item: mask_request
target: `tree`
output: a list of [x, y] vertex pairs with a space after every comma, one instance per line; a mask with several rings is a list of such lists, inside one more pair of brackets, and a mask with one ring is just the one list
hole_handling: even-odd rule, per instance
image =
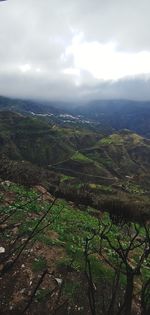
[[[90, 306], [92, 315], [97, 314], [96, 307], [93, 285], [92, 274], [92, 269], [90, 263], [90, 256], [97, 253], [103, 260], [114, 272], [114, 280], [112, 284], [111, 297], [106, 297], [107, 301], [107, 309], [104, 310], [104, 314], [109, 315], [132, 315], [132, 306], [134, 291], [134, 281], [136, 276], [141, 277], [141, 273], [144, 267], [147, 263], [150, 256], [150, 227], [145, 224], [143, 226], [133, 223], [127, 223], [118, 227], [112, 223], [105, 223], [101, 219], [99, 226], [99, 231], [94, 231], [91, 238], [86, 239], [85, 246], [85, 252], [86, 272], [88, 280], [90, 293], [89, 298]], [[150, 307], [148, 300], [150, 296], [150, 282], [148, 278], [141, 291], [141, 309], [143, 309], [143, 315], [148, 315]], [[122, 301], [118, 301], [117, 293], [119, 289], [119, 281], [122, 274], [125, 277], [126, 283], [123, 294]], [[93, 242], [95, 237], [95, 245], [90, 245], [91, 241]], [[105, 249], [109, 249], [109, 256]]]

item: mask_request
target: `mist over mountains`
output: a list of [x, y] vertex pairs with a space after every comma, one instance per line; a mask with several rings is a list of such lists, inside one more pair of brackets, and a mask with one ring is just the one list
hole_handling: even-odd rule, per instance
[[0, 0], [0, 285], [0, 315], [150, 315], [150, 0], [75, 0]]
[[119, 100], [97, 100], [85, 103], [70, 103], [57, 101], [45, 102], [13, 99], [4, 97], [0, 97], [0, 110], [8, 110], [32, 115], [36, 114], [47, 115], [54, 115], [58, 119], [67, 123], [73, 123], [76, 119], [76, 122], [85, 122], [93, 124], [97, 128], [104, 130], [108, 129], [108, 131], [124, 129], [128, 129], [138, 133], [148, 138], [150, 137], [150, 102], [141, 101]]

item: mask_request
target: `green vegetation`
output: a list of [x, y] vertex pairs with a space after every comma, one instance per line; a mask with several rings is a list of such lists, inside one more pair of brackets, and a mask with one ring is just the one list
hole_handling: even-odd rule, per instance
[[[99, 227], [99, 222], [97, 218], [91, 214], [95, 212], [95, 209], [90, 208], [87, 212], [79, 210], [78, 208], [73, 208], [65, 201], [60, 199], [53, 207], [49, 214], [41, 226], [41, 229], [49, 220], [53, 223], [50, 224], [50, 230], [57, 232], [58, 238], [53, 240], [45, 234], [43, 234], [43, 231], [36, 236], [35, 239], [40, 241], [47, 245], [58, 246], [62, 244], [66, 247], [66, 251], [70, 258], [76, 253], [77, 257], [78, 267], [83, 267], [82, 264], [81, 259], [84, 249], [84, 242], [87, 237], [89, 238], [93, 235], [93, 231], [98, 231]], [[8, 207], [1, 206], [1, 213], [5, 213], [10, 214], [17, 206], [18, 210], [14, 214], [12, 218], [13, 222], [20, 220], [23, 222], [20, 228], [20, 232], [26, 233], [30, 233], [37, 224], [38, 220], [37, 214], [41, 212], [41, 206], [42, 208], [42, 213], [46, 212], [49, 205], [47, 202], [39, 202], [39, 198], [37, 192], [32, 189], [26, 189], [22, 186], [11, 184], [9, 187], [5, 186], [8, 190], [14, 192], [16, 195], [16, 199], [14, 204]], [[116, 237], [118, 233], [120, 233], [118, 226], [113, 225], [109, 234], [112, 241], [116, 242]], [[46, 265], [43, 258], [37, 260], [33, 263], [34, 267], [41, 268]], [[109, 215], [105, 213], [102, 220], [105, 225], [110, 224], [110, 220]], [[108, 186], [101, 186], [97, 188], [104, 189], [108, 189]], [[111, 260], [112, 252], [108, 250], [108, 254]], [[123, 244], [128, 244], [128, 238], [125, 239]], [[34, 217], [31, 219], [30, 215], [31, 213]], [[94, 244], [96, 244], [96, 239], [94, 239]], [[25, 202], [25, 200], [26, 200], [31, 202]], [[142, 228], [141, 231], [142, 234]]]
[[118, 134], [112, 134], [114, 135], [110, 135], [109, 137], [104, 138], [99, 141], [99, 144], [106, 145], [111, 145], [109, 144], [118, 145], [122, 145], [124, 141], [122, 136]]
[[70, 302], [74, 302], [75, 299], [79, 292], [80, 286], [81, 285], [77, 282], [67, 281], [64, 286], [63, 291], [65, 295], [66, 296], [68, 297]]
[[35, 297], [37, 302], [41, 302], [40, 303], [46, 300], [49, 295], [50, 295], [51, 291], [51, 290], [47, 288], [48, 289], [41, 288], [43, 289], [39, 289], [36, 293]]
[[63, 182], [74, 178], [74, 177], [67, 175], [61, 175], [60, 183], [61, 182]]
[[[119, 193], [123, 178], [126, 179], [125, 187], [128, 185], [127, 175], [131, 177], [132, 181], [131, 185], [137, 185], [141, 187], [141, 191], [137, 189], [136, 194], [139, 195], [144, 191], [148, 191], [150, 182], [149, 170], [150, 166], [149, 158], [150, 154], [150, 144], [148, 140], [128, 130], [119, 131], [106, 137], [101, 135], [99, 132], [77, 127], [78, 128], [65, 127], [58, 123], [54, 125], [50, 124], [47, 119], [36, 117], [27, 117], [20, 114], [9, 112], [0, 112], [0, 141], [2, 144], [0, 148], [0, 176], [5, 179], [11, 179], [17, 182], [28, 185], [41, 184], [53, 192], [57, 189], [64, 194], [64, 189], [62, 192], [63, 183], [68, 185], [68, 191], [74, 179], [87, 183], [96, 183], [96, 185], [109, 186], [115, 184], [114, 194]], [[125, 190], [131, 197], [133, 189]], [[74, 186], [79, 192], [80, 182]], [[109, 189], [103, 189], [104, 193], [111, 190]]]
[[111, 193], [112, 191], [112, 187], [108, 185], [109, 186], [103, 185], [92, 183], [90, 183], [89, 186], [92, 190], [93, 189], [99, 190], [105, 192]]
[[145, 194], [143, 193], [145, 192], [143, 188], [141, 188], [141, 186], [137, 184], [130, 182], [125, 182], [123, 185], [123, 186], [129, 193], [139, 195]]
[[[108, 213], [104, 213], [99, 216], [99, 212], [92, 208], [88, 208], [87, 211], [82, 211], [77, 207], [70, 205], [66, 200], [58, 199], [51, 208], [51, 203], [42, 200], [42, 196], [33, 189], [29, 189], [15, 184], [5, 182], [0, 185], [2, 198], [4, 202], [0, 207], [0, 216], [3, 218], [8, 216], [9, 224], [15, 226], [19, 223], [17, 230], [18, 235], [22, 235], [21, 244], [25, 237], [25, 241], [33, 235], [30, 242], [30, 246], [34, 249], [30, 253], [30, 261], [27, 262], [26, 250], [22, 253], [24, 264], [27, 264], [35, 274], [41, 274], [53, 265], [53, 269], [57, 273], [61, 273], [61, 277], [64, 277], [63, 295], [68, 298], [70, 305], [74, 306], [82, 286], [85, 290], [84, 285], [85, 279], [82, 278], [85, 273], [88, 274], [87, 263], [87, 258], [92, 272], [92, 278], [99, 291], [103, 285], [107, 291], [113, 285], [115, 270], [119, 270], [120, 262], [122, 261], [118, 286], [119, 298], [121, 302], [122, 295], [127, 285], [126, 276], [126, 265], [122, 259], [117, 247], [119, 246], [124, 253], [128, 250], [130, 243], [134, 242], [134, 248], [129, 250], [129, 261], [127, 260], [134, 273], [134, 269], [140, 262], [141, 266], [138, 281], [145, 284], [149, 276], [149, 258], [143, 260], [141, 265], [140, 261], [145, 249], [145, 228], [136, 223], [123, 223], [119, 225], [112, 223]], [[52, 293], [45, 283], [43, 286], [38, 289], [35, 296], [35, 300], [39, 303], [46, 301], [46, 297]], [[16, 228], [12, 230], [3, 232], [2, 242], [11, 242], [13, 236]], [[71, 267], [71, 275], [72, 279], [66, 278], [63, 272]], [[13, 199], [11, 204], [6, 206], [5, 199], [8, 194]], [[98, 299], [97, 308], [102, 301]], [[106, 187], [100, 186], [99, 189], [106, 189]], [[93, 188], [95, 189], [95, 184], [91, 184]], [[75, 281], [76, 277], [78, 277], [78, 281]], [[40, 255], [37, 253], [40, 249]]]
[[75, 153], [72, 157], [73, 160], [86, 162], [90, 162], [90, 159], [81, 153], [79, 152], [75, 152]]
[[43, 270], [47, 267], [47, 264], [45, 259], [41, 257], [37, 258], [33, 261], [32, 266], [32, 270], [36, 272], [39, 272]]
[[[149, 193], [150, 177], [149, 173], [150, 165], [150, 141], [128, 130], [117, 131], [103, 135], [99, 131], [99, 125], [85, 123], [83, 127], [80, 122], [63, 123], [63, 119], [56, 116], [40, 117], [33, 117], [13, 112], [0, 112], [0, 179], [0, 228], [1, 238], [0, 269], [2, 284], [0, 291], [3, 303], [11, 308], [16, 298], [17, 308], [27, 303], [27, 299], [31, 297], [31, 302], [29, 314], [42, 314], [42, 302], [47, 308], [48, 315], [57, 306], [68, 304], [67, 311], [74, 315], [77, 311], [82, 315], [89, 314], [89, 294], [94, 295], [96, 311], [98, 315], [102, 315], [102, 304], [106, 308], [104, 313], [108, 315], [107, 308], [112, 298], [116, 294], [112, 301], [113, 305], [114, 315], [118, 313], [125, 297], [129, 278], [133, 294], [142, 302], [144, 286], [148, 283], [150, 275], [149, 244], [149, 234], [150, 202]], [[127, 309], [130, 306], [125, 299], [125, 310], [123, 315], [130, 314]], [[13, 308], [13, 314], [20, 314], [22, 309]], [[9, 285], [16, 281], [16, 286]], [[25, 112], [25, 104], [21, 102]], [[144, 303], [148, 309], [149, 304]], [[57, 199], [54, 203], [54, 195]], [[116, 290], [112, 292], [116, 284]]]

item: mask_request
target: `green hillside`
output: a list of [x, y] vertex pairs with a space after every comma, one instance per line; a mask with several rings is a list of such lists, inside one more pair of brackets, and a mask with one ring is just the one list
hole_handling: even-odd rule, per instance
[[42, 118], [32, 117], [28, 117], [21, 114], [0, 111], [0, 153], [1, 157], [0, 162], [0, 177], [6, 179], [10, 179], [23, 184], [32, 185], [36, 182], [43, 185], [52, 192], [57, 191], [58, 195], [63, 196], [78, 203], [88, 203], [92, 206], [98, 208], [106, 205], [109, 200], [108, 210], [113, 211], [111, 200], [120, 199], [126, 203], [132, 200], [134, 207], [137, 200], [140, 205], [140, 209], [149, 204], [150, 162], [150, 141], [128, 130], [120, 131], [109, 136], [104, 136], [96, 132], [82, 128], [63, 127], [59, 125], [52, 125]]
[[[144, 286], [148, 286], [149, 276], [149, 240], [150, 234], [149, 226], [123, 222], [117, 225], [113, 223], [107, 213], [103, 213], [88, 206], [85, 211], [81, 210], [74, 204], [61, 199], [56, 199], [40, 186], [35, 186], [30, 189], [7, 181], [0, 181], [0, 229], [1, 239], [0, 268], [1, 286], [0, 290], [1, 300], [1, 315], [13, 314], [17, 315], [26, 313], [30, 315], [37, 314], [54, 314], [59, 306], [59, 314], [68, 314], [68, 308], [72, 315], [79, 315], [91, 314], [91, 307], [89, 293], [93, 294], [95, 314], [103, 315], [104, 304], [107, 314], [113, 309], [116, 315], [119, 310], [121, 315], [130, 314], [125, 311], [129, 308], [133, 311], [139, 312], [144, 302], [145, 311], [149, 311], [149, 303], [146, 299], [149, 292], [143, 293]], [[126, 295], [130, 284], [131, 307]], [[136, 298], [140, 301], [135, 309]]]
[[0, 273], [1, 283], [0, 294], [1, 298], [0, 309], [2, 315], [50, 315], [86, 315], [113, 315], [149, 315], [149, 305], [150, 289], [149, 285], [150, 271], [150, 230], [149, 226], [150, 214], [150, 192], [149, 188], [150, 180], [150, 141], [128, 130], [121, 130], [108, 136], [84, 127], [77, 124], [75, 129], [69, 125], [65, 127], [58, 123], [54, 124], [42, 117], [30, 117], [16, 112], [0, 111], [0, 255]]

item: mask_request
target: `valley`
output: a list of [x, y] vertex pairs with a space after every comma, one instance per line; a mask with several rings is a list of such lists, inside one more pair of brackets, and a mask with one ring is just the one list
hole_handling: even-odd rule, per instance
[[[127, 129], [118, 131], [108, 134], [103, 130], [103, 133], [88, 126], [76, 124], [72, 126], [58, 120], [54, 122], [54, 114], [50, 116], [28, 115], [7, 111], [0, 111], [0, 139], [1, 145], [0, 150], [2, 167], [0, 176], [5, 173], [5, 179], [13, 178], [17, 180], [21, 183], [30, 185], [34, 180], [35, 173], [35, 181], [39, 180], [39, 184], [46, 185], [46, 188], [52, 192], [56, 191], [60, 195], [75, 201], [84, 203], [90, 202], [90, 205], [97, 207], [105, 206], [105, 202], [112, 199], [121, 200], [126, 203], [131, 201], [136, 203], [139, 199], [139, 208], [141, 202], [142, 208], [145, 202], [145, 209], [149, 203], [150, 165], [150, 140]], [[28, 177], [25, 179], [23, 168], [28, 169]], [[37, 173], [42, 174], [37, 177]]]
[[[150, 209], [150, 140], [148, 136], [148, 131], [139, 133], [134, 130], [128, 129], [128, 124], [119, 129], [113, 124], [103, 126], [99, 120], [78, 115], [68, 112], [64, 109], [48, 109], [43, 107], [43, 113], [35, 104], [25, 108], [26, 102], [22, 101], [14, 107], [8, 103], [5, 109], [1, 106], [0, 115], [0, 229], [1, 236], [0, 251], [0, 273], [2, 281], [0, 292], [2, 302], [1, 307], [3, 315], [37, 314], [41, 315], [55, 314], [62, 315], [70, 314], [74, 315], [81, 314], [112, 315], [113, 308], [113, 314], [130, 315], [136, 314], [148, 315], [149, 311], [149, 265], [150, 229], [149, 231]], [[126, 293], [131, 289], [130, 295], [126, 299]], [[14, 289], [13, 282], [16, 284]]]

